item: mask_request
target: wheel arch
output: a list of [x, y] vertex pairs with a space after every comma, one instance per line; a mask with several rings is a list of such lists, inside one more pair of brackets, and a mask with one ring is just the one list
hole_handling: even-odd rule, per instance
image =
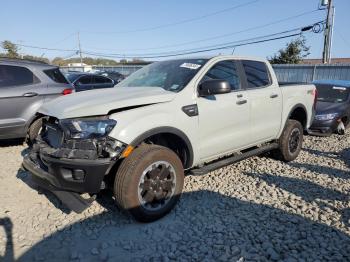
[[34, 122], [35, 121], [40, 118], [44, 117], [44, 115], [40, 113], [37, 113], [33, 115], [27, 122], [25, 128], [25, 132], [27, 133], [30, 127]]
[[[159, 127], [151, 129], [143, 133], [135, 138], [130, 144], [131, 146], [136, 147], [143, 142], [147, 142], [151, 141], [152, 142], [169, 148], [174, 151], [178, 155], [182, 162], [185, 169], [192, 167], [194, 158], [194, 154], [192, 145], [187, 135], [182, 131], [176, 128], [168, 126], [162, 126], [164, 127]], [[168, 139], [173, 139], [169, 144]]]
[[308, 116], [306, 108], [303, 104], [296, 104], [290, 111], [288, 116], [287, 119], [287, 120], [291, 119], [299, 121], [302, 125], [305, 131], [307, 128]]

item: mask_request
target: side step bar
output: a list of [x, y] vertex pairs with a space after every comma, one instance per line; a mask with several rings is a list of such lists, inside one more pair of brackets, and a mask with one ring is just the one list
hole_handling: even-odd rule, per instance
[[233, 164], [242, 160], [246, 159], [250, 157], [259, 155], [266, 152], [270, 151], [279, 147], [278, 143], [272, 143], [261, 147], [255, 148], [240, 154], [227, 157], [227, 158], [217, 160], [213, 162], [207, 164], [202, 167], [190, 170], [190, 174], [196, 175], [200, 175], [205, 174], [210, 172], [228, 165]]

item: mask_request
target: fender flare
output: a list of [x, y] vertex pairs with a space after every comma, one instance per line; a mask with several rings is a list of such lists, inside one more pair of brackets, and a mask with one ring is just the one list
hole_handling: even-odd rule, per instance
[[159, 127], [151, 129], [143, 133], [135, 138], [130, 144], [131, 146], [135, 147], [141, 143], [143, 141], [151, 136], [163, 133], [169, 133], [177, 136], [181, 138], [185, 143], [187, 147], [187, 150], [189, 155], [188, 162], [184, 168], [188, 168], [192, 167], [193, 163], [194, 156], [192, 144], [186, 134], [182, 131], [176, 128], [168, 126], [161, 126], [163, 127]]
[[305, 127], [304, 125], [303, 127], [305, 130], [307, 125], [308, 119], [308, 113], [305, 106], [303, 104], [299, 103], [295, 105], [291, 108], [291, 109], [289, 113], [287, 119], [286, 117], [286, 122], [289, 118], [290, 119], [291, 116], [294, 111], [298, 108], [302, 108], [304, 110], [306, 117]]

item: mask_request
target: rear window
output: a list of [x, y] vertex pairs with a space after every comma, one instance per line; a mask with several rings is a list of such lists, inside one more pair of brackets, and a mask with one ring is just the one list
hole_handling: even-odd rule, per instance
[[1, 65], [0, 66], [0, 87], [8, 87], [15, 86], [28, 85], [40, 82], [38, 78], [27, 68], [19, 66]]
[[336, 86], [322, 85], [316, 85], [317, 91], [317, 100], [319, 101], [337, 103], [345, 102], [348, 98], [350, 89], [345, 87]]
[[248, 84], [248, 88], [257, 88], [267, 86], [271, 83], [268, 69], [265, 63], [264, 62], [247, 60], [243, 60], [242, 63], [246, 76]]
[[53, 68], [55, 69], [44, 70], [44, 73], [55, 82], [57, 83], [68, 84], [68, 82], [66, 78], [64, 76], [60, 71], [58, 68]]

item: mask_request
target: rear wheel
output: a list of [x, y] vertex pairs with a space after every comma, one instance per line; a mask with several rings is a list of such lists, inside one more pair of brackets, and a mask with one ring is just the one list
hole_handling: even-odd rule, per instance
[[142, 145], [134, 150], [132, 154], [121, 163], [116, 175], [114, 185], [114, 194], [117, 204], [122, 208], [130, 212], [135, 219], [142, 222], [150, 222], [159, 219], [168, 213], [175, 205], [180, 197], [182, 191], [184, 179], [184, 172], [182, 164], [179, 158], [174, 152], [167, 148], [155, 145]]
[[303, 136], [303, 128], [300, 122], [299, 122], [295, 120], [287, 120], [286, 126], [285, 127], [280, 138], [279, 139], [279, 148], [273, 152], [273, 156], [278, 159], [286, 162], [293, 161], [299, 154], [302, 146]]

